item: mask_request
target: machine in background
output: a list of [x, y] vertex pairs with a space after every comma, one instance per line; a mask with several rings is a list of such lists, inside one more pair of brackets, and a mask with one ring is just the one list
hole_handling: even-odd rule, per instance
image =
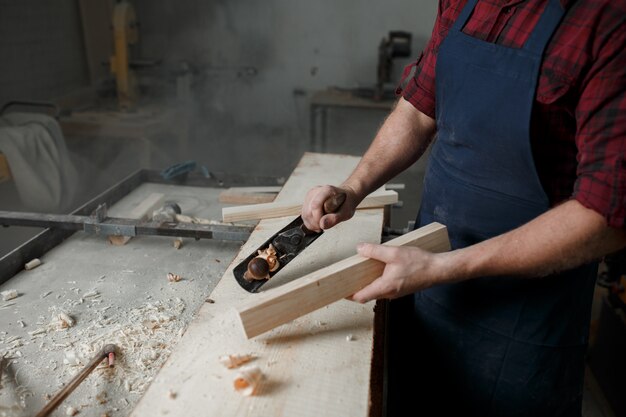
[[378, 52], [377, 81], [374, 94], [374, 100], [382, 100], [385, 96], [385, 84], [392, 82], [392, 78], [393, 59], [400, 57], [409, 57], [411, 54], [411, 47], [412, 33], [404, 31], [390, 31], [387, 37], [383, 38], [379, 45]]

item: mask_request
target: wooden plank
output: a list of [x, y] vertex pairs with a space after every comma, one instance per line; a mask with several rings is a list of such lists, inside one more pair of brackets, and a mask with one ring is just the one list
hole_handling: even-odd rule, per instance
[[[355, 255], [349, 258], [323, 268], [297, 280], [265, 293], [241, 306], [237, 310], [246, 337], [251, 338], [256, 336], [311, 312], [352, 295], [369, 284], [381, 275], [385, 263]], [[445, 225], [433, 223], [385, 243], [390, 246], [415, 246], [431, 252], [442, 252], [451, 249]]]
[[[131, 211], [129, 217], [130, 219], [147, 220], [151, 217], [154, 210], [162, 206], [165, 199], [165, 195], [160, 193], [152, 193]], [[113, 235], [108, 237], [110, 243], [116, 246], [124, 246], [132, 237], [128, 236], [115, 236]]]
[[239, 193], [274, 193], [276, 194], [280, 192], [283, 186], [255, 186], [253, 187], [231, 187], [224, 191]]
[[[209, 297], [213, 302], [204, 304], [131, 416], [167, 415], [172, 416], [328, 416], [367, 416], [369, 411], [369, 387], [373, 340], [373, 302], [363, 305], [345, 300], [333, 304], [248, 341], [242, 336], [233, 306], [260, 296], [242, 290], [232, 275], [232, 268], [275, 232], [290, 222], [291, 218], [262, 220]], [[329, 230], [263, 287], [277, 286], [354, 254], [358, 242], [379, 242], [382, 228], [382, 208], [357, 211], [354, 218]], [[305, 154], [276, 201], [302, 199], [310, 187], [320, 182], [337, 183], [347, 176], [358, 162], [358, 158], [334, 155]], [[260, 367], [265, 376], [258, 394], [252, 397], [244, 397], [234, 391], [232, 382], [237, 370], [226, 369], [218, 360], [219, 355], [253, 353], [258, 357], [252, 363]], [[170, 390], [176, 393], [175, 400], [167, 394]], [[346, 335], [352, 335], [352, 341], [346, 341]]]
[[[300, 214], [302, 207], [302, 203], [295, 203], [292, 200], [287, 202], [277, 202], [242, 206], [226, 207], [222, 209], [223, 222], [232, 222], [248, 220], [265, 219], [292, 216]], [[378, 190], [365, 198], [357, 208], [361, 209], [368, 208], [381, 207], [398, 202], [398, 193], [392, 190]]]
[[256, 204], [273, 202], [281, 188], [279, 185], [274, 187], [232, 187], [227, 189], [220, 193], [219, 200], [221, 203], [230, 204]]

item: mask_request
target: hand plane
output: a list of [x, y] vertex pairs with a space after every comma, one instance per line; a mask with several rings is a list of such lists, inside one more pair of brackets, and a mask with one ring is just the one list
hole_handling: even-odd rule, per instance
[[[235, 267], [232, 272], [240, 286], [251, 293], [256, 293], [271, 278], [321, 235], [323, 231], [318, 232], [307, 229], [301, 216], [299, 216], [271, 237]], [[338, 193], [328, 199], [324, 203], [324, 210], [326, 214], [336, 212], [346, 200], [346, 193]]]

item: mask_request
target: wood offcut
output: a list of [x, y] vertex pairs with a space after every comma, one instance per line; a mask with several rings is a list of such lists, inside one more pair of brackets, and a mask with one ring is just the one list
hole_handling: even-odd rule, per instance
[[[256, 204], [242, 206], [226, 207], [222, 209], [223, 222], [234, 222], [238, 221], [276, 218], [288, 216], [294, 216], [300, 214], [302, 207], [302, 203], [284, 202], [272, 202], [274, 203]], [[398, 202], [398, 193], [392, 190], [379, 190], [367, 196], [357, 208], [360, 209], [383, 207]]]

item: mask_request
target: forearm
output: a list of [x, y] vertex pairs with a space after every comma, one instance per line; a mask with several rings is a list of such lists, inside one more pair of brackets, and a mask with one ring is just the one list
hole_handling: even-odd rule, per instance
[[395, 108], [385, 121], [372, 143], [355, 170], [343, 184], [343, 186], [350, 187], [360, 199], [364, 197], [407, 168], [421, 156], [434, 136], [436, 128], [435, 121], [417, 110], [414, 106], [402, 98], [400, 98]]
[[448, 273], [441, 280], [455, 281], [485, 276], [511, 275], [515, 276], [540, 277], [575, 267], [626, 247], [626, 232], [622, 230], [608, 227], [603, 217], [592, 210], [586, 208], [576, 201], [572, 200], [550, 210], [532, 221], [512, 231], [469, 247], [448, 253], [442, 260], [447, 266]]

